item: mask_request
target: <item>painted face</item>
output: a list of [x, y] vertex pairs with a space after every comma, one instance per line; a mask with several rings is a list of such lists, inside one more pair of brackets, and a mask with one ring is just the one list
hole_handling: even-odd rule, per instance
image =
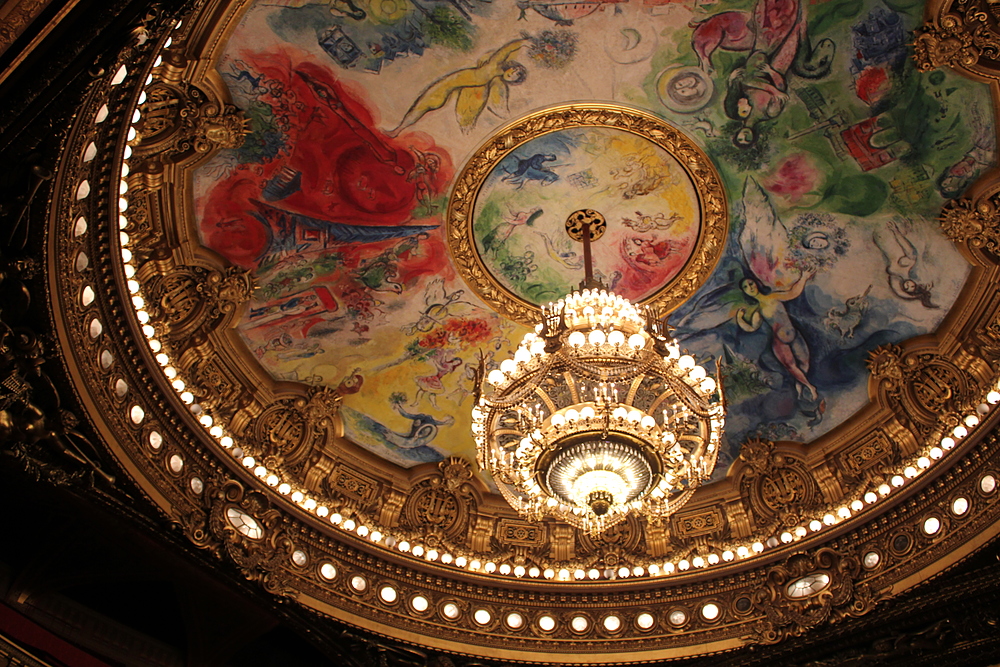
[[673, 85], [674, 97], [680, 99], [689, 99], [695, 97], [699, 92], [699, 80], [693, 76], [689, 75], [680, 78], [675, 81]]
[[510, 84], [520, 84], [526, 79], [527, 72], [524, 66], [518, 63], [512, 63], [502, 72], [502, 77], [504, 81]]
[[738, 99], [737, 106], [737, 115], [741, 118], [747, 118], [752, 113], [753, 108], [749, 100], [745, 97]]
[[914, 294], [917, 290], [917, 285], [915, 281], [911, 280], [904, 280], [901, 284], [901, 288], [904, 292], [908, 294]]
[[827, 235], [823, 232], [812, 232], [806, 236], [802, 243], [804, 247], [808, 249], [819, 250], [828, 248], [830, 245], [830, 241]]
[[733, 142], [739, 146], [748, 146], [754, 143], [754, 132], [752, 128], [744, 127], [739, 130], [734, 137]]
[[754, 280], [748, 278], [741, 281], [740, 286], [743, 292], [752, 297], [755, 297], [759, 295], [759, 290], [758, 286]]
[[960, 189], [964, 179], [953, 175], [950, 175], [940, 181], [940, 190], [944, 193], [955, 193]]

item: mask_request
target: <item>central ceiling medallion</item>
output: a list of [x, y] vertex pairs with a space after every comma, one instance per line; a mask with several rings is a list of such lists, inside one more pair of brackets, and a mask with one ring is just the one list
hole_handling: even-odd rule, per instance
[[537, 322], [542, 306], [574, 290], [585, 262], [577, 245], [568, 240], [562, 228], [569, 207], [601, 211], [608, 223], [606, 237], [595, 248], [594, 264], [607, 288], [637, 304], [654, 304], [659, 312], [669, 313], [691, 296], [707, 280], [722, 252], [728, 232], [728, 214], [720, 177], [701, 149], [678, 129], [650, 114], [622, 106], [602, 104], [577, 104], [550, 108], [524, 117], [496, 132], [472, 157], [457, 178], [448, 208], [448, 242], [456, 268], [474, 291], [502, 315], [525, 324]]
[[514, 355], [487, 373], [484, 357], [480, 367], [477, 405], [472, 412], [479, 464], [493, 475], [503, 496], [520, 514], [533, 521], [551, 515], [595, 535], [623, 520], [631, 511], [646, 517], [667, 517], [687, 502], [695, 489], [710, 478], [717, 460], [725, 413], [721, 385], [669, 338], [654, 308], [636, 305], [606, 289], [593, 273], [591, 242], [603, 237], [608, 226], [602, 214], [588, 209], [571, 214], [564, 225], [569, 238], [582, 242], [585, 277], [578, 290], [543, 308], [535, 331], [525, 335]]

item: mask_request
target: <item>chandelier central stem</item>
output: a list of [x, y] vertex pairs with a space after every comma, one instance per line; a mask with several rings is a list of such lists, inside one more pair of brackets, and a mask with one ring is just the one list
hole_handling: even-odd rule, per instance
[[592, 251], [592, 243], [602, 237], [606, 229], [606, 220], [602, 214], [591, 209], [582, 209], [570, 215], [566, 222], [566, 233], [573, 239], [583, 243], [585, 278], [580, 284], [580, 289], [606, 289], [605, 285], [598, 279], [594, 278]]

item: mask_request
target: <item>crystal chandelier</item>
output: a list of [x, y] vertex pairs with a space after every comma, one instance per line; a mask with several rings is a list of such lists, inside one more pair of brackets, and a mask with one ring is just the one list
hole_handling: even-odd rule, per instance
[[482, 363], [472, 429], [476, 439], [479, 465], [492, 475], [505, 499], [529, 521], [553, 516], [596, 535], [626, 518], [631, 511], [648, 518], [669, 516], [687, 502], [696, 488], [710, 478], [717, 459], [725, 412], [721, 386], [667, 335], [656, 314], [606, 290], [592, 275], [590, 242], [601, 237], [607, 224], [598, 212], [586, 210], [573, 213], [565, 225], [571, 237], [583, 242], [586, 276], [579, 290], [542, 308], [541, 323], [523, 338], [513, 357], [487, 373]]

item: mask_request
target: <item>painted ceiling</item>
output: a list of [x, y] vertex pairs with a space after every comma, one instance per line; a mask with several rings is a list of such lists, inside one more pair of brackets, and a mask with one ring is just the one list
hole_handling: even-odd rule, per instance
[[639, 109], [669, 122], [703, 150], [719, 173], [729, 204], [729, 220], [707, 220], [698, 214], [698, 184], [675, 158], [638, 135], [610, 130], [553, 131], [520, 146], [498, 161], [475, 201], [472, 233], [480, 259], [499, 285], [536, 305], [556, 299], [583, 277], [581, 250], [562, 232], [562, 222], [575, 208], [598, 208], [608, 217], [609, 231], [595, 248], [595, 269], [618, 293], [647, 300], [684, 267], [702, 225], [727, 225], [726, 245], [711, 277], [667, 318], [681, 343], [709, 368], [723, 358], [730, 406], [718, 477], [750, 438], [812, 442], [849, 418], [868, 401], [866, 358], [875, 347], [935, 331], [967, 279], [969, 264], [939, 230], [939, 210], [996, 161], [989, 88], [948, 72], [917, 73], [906, 51], [911, 32], [922, 20], [923, 3], [843, 0], [804, 4], [795, 0], [578, 2], [484, 0], [282, 0], [251, 4], [231, 33], [216, 69], [250, 125], [242, 147], [222, 150], [194, 173], [195, 210], [202, 243], [255, 275], [257, 289], [237, 328], [247, 347], [274, 378], [334, 387], [345, 397], [341, 411], [348, 439], [404, 468], [453, 456], [475, 459], [468, 418], [478, 354], [497, 365], [528, 329], [489, 308], [458, 270], [446, 236], [449, 197], [457, 175], [484, 143], [507, 123], [560, 103], [597, 102]]

